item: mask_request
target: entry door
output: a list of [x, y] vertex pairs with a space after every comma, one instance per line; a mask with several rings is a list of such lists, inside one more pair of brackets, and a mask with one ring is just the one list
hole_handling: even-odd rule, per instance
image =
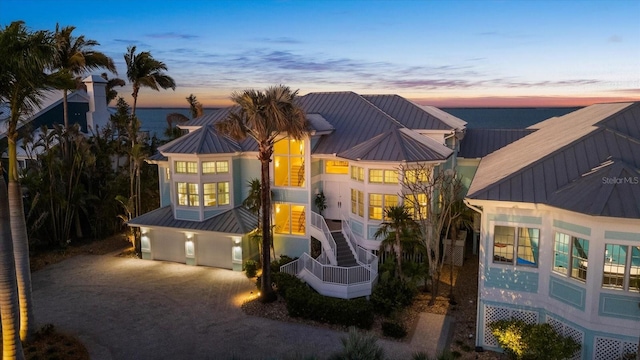
[[350, 203], [350, 191], [347, 184], [337, 181], [325, 181], [324, 183], [323, 192], [325, 193], [327, 209], [322, 213], [326, 219], [341, 220], [342, 216], [348, 214]]

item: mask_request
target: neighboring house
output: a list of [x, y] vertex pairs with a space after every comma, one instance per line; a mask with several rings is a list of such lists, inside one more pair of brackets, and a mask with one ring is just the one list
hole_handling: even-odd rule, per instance
[[[309, 137], [298, 141], [284, 137], [275, 142], [271, 171], [274, 240], [275, 254], [301, 258], [283, 270], [295, 273], [324, 295], [348, 298], [369, 295], [377, 274], [377, 253], [381, 240], [373, 236], [383, 220], [383, 208], [402, 203], [399, 167], [411, 167], [418, 163], [449, 168], [454, 165], [459, 138], [463, 135], [466, 123], [436, 108], [417, 105], [399, 96], [391, 95], [359, 95], [352, 92], [312, 93], [299, 98], [299, 103], [306, 113], [313, 132]], [[238, 142], [218, 133], [212, 125], [227, 117], [232, 108], [226, 108], [190, 121], [179, 127], [189, 130], [187, 134], [159, 148], [159, 152], [147, 161], [158, 165], [160, 185], [161, 208], [131, 220], [128, 226], [141, 227], [143, 258], [163, 260], [241, 270], [243, 261], [256, 255], [255, 243], [248, 238], [257, 225], [256, 218], [240, 205], [248, 193], [247, 181], [261, 176], [256, 143], [250, 139]], [[321, 192], [325, 195], [327, 208], [320, 217], [314, 204], [314, 197]], [[322, 255], [316, 259], [310, 258], [312, 237], [322, 244]], [[341, 221], [342, 231], [330, 232], [325, 219]]]
[[[582, 344], [582, 349], [575, 359], [621, 359], [624, 354], [637, 352], [640, 333], [640, 102], [593, 105], [557, 118], [552, 118], [530, 127], [531, 133], [482, 158], [473, 178], [466, 200], [469, 206], [481, 214], [479, 261], [479, 289], [476, 346], [499, 351], [499, 347], [487, 325], [499, 319], [517, 318], [529, 323], [550, 323], [560, 334], [571, 337]], [[471, 158], [473, 151], [464, 147]]]
[[[68, 94], [68, 106], [69, 124], [78, 124], [82, 132], [86, 134], [91, 134], [106, 126], [109, 122], [110, 116], [106, 101], [106, 87], [107, 81], [96, 75], [91, 75], [82, 80], [88, 90], [76, 90]], [[32, 133], [34, 140], [38, 139], [40, 126], [52, 128], [53, 124], [64, 124], [62, 91], [48, 91], [39, 109], [21, 121], [19, 125], [18, 158], [19, 166], [24, 167], [26, 162], [34, 159], [40, 150], [21, 143], [25, 131]], [[9, 117], [9, 109], [8, 104], [0, 104], [0, 146], [6, 149], [7, 143], [6, 133], [7, 121]], [[7, 157], [6, 150], [3, 154], [3, 158]]]

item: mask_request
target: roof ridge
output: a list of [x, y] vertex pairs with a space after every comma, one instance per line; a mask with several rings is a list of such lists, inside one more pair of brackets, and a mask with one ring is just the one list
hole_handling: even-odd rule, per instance
[[[376, 105], [364, 97], [366, 95], [356, 94], [357, 95], [363, 100], [369, 104], [377, 110], [383, 114], [390, 120], [401, 128], [407, 128], [400, 121], [396, 119]], [[390, 95], [392, 96], [397, 96], [395, 95]], [[384, 95], [385, 96], [390, 96], [388, 95]], [[379, 96], [383, 96], [383, 95], [379, 95]]]

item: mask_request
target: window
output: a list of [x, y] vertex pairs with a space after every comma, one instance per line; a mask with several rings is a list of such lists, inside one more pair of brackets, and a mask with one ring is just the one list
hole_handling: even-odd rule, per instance
[[325, 173], [330, 174], [348, 174], [349, 170], [348, 166], [348, 162], [346, 161], [327, 160], [325, 163]]
[[198, 184], [182, 182], [178, 182], [177, 185], [178, 205], [185, 206], [199, 206]]
[[220, 182], [218, 183], [207, 183], [203, 184], [204, 206], [210, 207], [211, 206], [216, 206], [227, 205], [230, 203], [230, 199], [229, 182]]
[[170, 175], [171, 173], [169, 167], [165, 168], [165, 180], [167, 180], [167, 181], [171, 179], [171, 175]]
[[388, 184], [398, 184], [398, 172], [395, 170], [369, 169], [369, 183]]
[[405, 182], [410, 184], [427, 182], [428, 180], [429, 173], [428, 169], [412, 169], [408, 170], [405, 170], [404, 175], [404, 180]]
[[640, 292], [640, 246], [631, 246], [611, 244], [605, 244], [605, 254], [602, 286], [608, 288], [632, 291], [636, 292]]
[[275, 232], [281, 234], [305, 235], [306, 222], [305, 207], [301, 205], [287, 204], [275, 204], [274, 220], [275, 226]]
[[304, 141], [286, 138], [278, 141], [274, 144], [274, 186], [282, 186], [303, 187], [305, 183], [304, 147]]
[[537, 266], [539, 236], [540, 230], [535, 228], [501, 226], [497, 225], [494, 228], [494, 246], [493, 263], [514, 264], [514, 258], [517, 265], [532, 266]]
[[364, 193], [361, 191], [355, 189], [351, 189], [351, 212], [358, 215], [362, 217], [364, 216]]
[[364, 168], [356, 166], [351, 166], [351, 179], [363, 182], [364, 180]]
[[224, 160], [226, 161], [210, 161], [202, 162], [202, 170], [203, 174], [213, 174], [217, 173], [219, 174], [228, 173], [229, 171], [229, 166], [228, 161]]
[[369, 194], [369, 219], [378, 220], [382, 220], [384, 213], [384, 209], [398, 204], [398, 199], [397, 195], [383, 194]]
[[589, 241], [562, 233], [556, 231], [555, 238], [553, 267], [553, 271], [563, 274], [575, 279], [585, 282], [587, 274], [587, 266], [589, 246]]
[[427, 195], [423, 193], [419, 194], [407, 194], [405, 197], [406, 208], [413, 218], [417, 220], [427, 218], [428, 208]]
[[175, 164], [175, 171], [176, 173], [187, 174], [197, 174], [197, 162], [187, 161], [176, 161]]

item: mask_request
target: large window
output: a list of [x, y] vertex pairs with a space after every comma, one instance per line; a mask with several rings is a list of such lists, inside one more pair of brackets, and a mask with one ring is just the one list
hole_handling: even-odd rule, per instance
[[198, 164], [197, 162], [189, 161], [175, 161], [175, 172], [181, 174], [197, 174], [198, 170]]
[[363, 182], [364, 180], [364, 168], [352, 165], [351, 168], [351, 179]]
[[185, 206], [195, 206], [193, 207], [199, 206], [199, 201], [198, 184], [182, 182], [178, 182], [177, 185], [178, 205]]
[[305, 235], [306, 221], [305, 208], [303, 205], [283, 204], [275, 204], [275, 213], [274, 217], [275, 227], [275, 233], [284, 234]]
[[428, 169], [409, 169], [404, 171], [404, 181], [409, 184], [418, 183], [423, 183], [428, 181], [429, 172]]
[[539, 229], [535, 228], [520, 227], [502, 226], [496, 225], [494, 228], [494, 244], [493, 263], [514, 264], [514, 260], [516, 265], [537, 266], [538, 259]]
[[204, 206], [209, 207], [213, 206], [217, 206], [228, 205], [230, 202], [230, 197], [229, 182], [220, 182], [218, 183], [207, 183], [203, 184]]
[[274, 144], [274, 186], [299, 187], [303, 187], [305, 183], [304, 147], [304, 141], [286, 138], [278, 141]]
[[202, 170], [203, 174], [224, 174], [229, 172], [229, 165], [228, 161], [224, 160], [225, 161], [208, 161], [202, 162]]
[[417, 220], [422, 219], [426, 219], [428, 214], [428, 208], [427, 195], [423, 193], [417, 194], [407, 194], [405, 197], [405, 203], [407, 211], [412, 215], [413, 219]]
[[351, 212], [358, 215], [362, 217], [364, 216], [364, 193], [361, 191], [355, 189], [351, 189]]
[[384, 209], [398, 204], [398, 199], [397, 195], [383, 194], [369, 194], [369, 219], [376, 220], [382, 220], [384, 213]]
[[605, 244], [605, 254], [602, 287], [609, 288], [640, 292], [640, 246], [631, 246], [612, 244]]
[[584, 282], [586, 281], [588, 261], [589, 241], [587, 240], [571, 236], [567, 234], [556, 232], [554, 244], [554, 248], [553, 271], [566, 275], [570, 277]]
[[348, 163], [347, 161], [327, 160], [325, 163], [325, 173], [330, 174], [348, 174], [349, 170]]
[[386, 184], [398, 184], [398, 170], [370, 169], [369, 172], [369, 183]]

